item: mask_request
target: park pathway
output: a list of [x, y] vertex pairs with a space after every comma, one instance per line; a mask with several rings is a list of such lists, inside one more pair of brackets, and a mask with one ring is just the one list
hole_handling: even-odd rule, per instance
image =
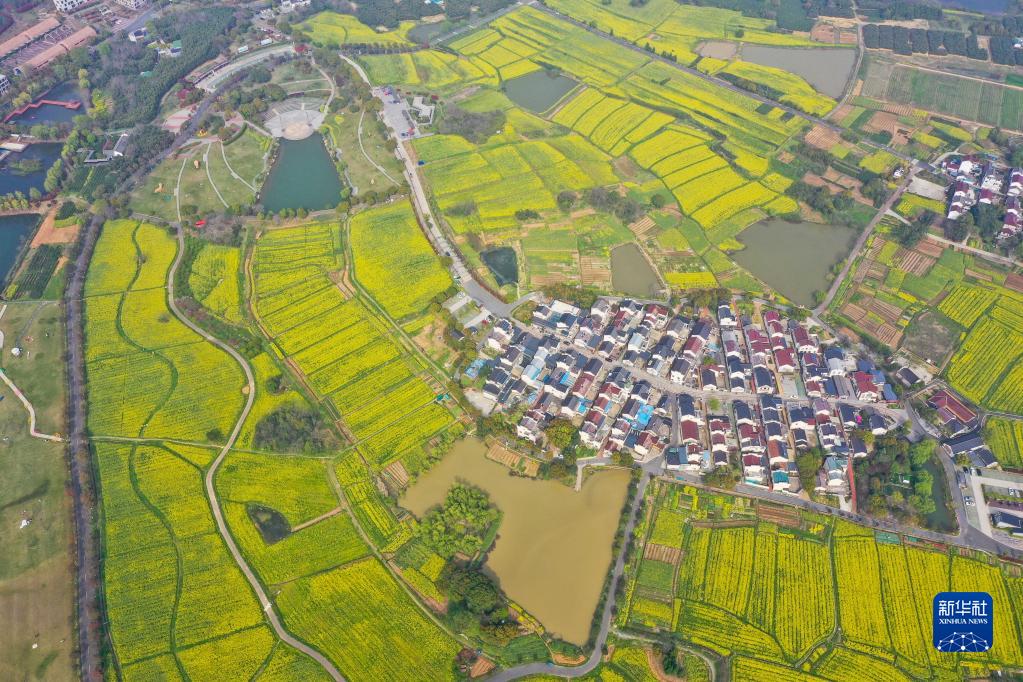
[[247, 383], [246, 402], [226, 442], [205, 474], [205, 488], [218, 530], [234, 559], [253, 589], [270, 623], [279, 639], [313, 659], [337, 682], [344, 682], [344, 678], [331, 662], [317, 650], [292, 636], [282, 625], [271, 601], [251, 568], [245, 560], [227, 527], [214, 481], [218, 469], [237, 439], [254, 403], [256, 388], [253, 372], [247, 361], [232, 347], [203, 330], [180, 311], [176, 304], [174, 290], [175, 275], [185, 253], [184, 232], [180, 227], [177, 232], [178, 251], [167, 277], [168, 303], [174, 315], [183, 323], [210, 343], [229, 354], [245, 372]]

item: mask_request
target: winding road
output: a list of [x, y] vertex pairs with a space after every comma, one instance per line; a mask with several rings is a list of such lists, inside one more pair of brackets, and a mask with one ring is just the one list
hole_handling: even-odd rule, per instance
[[205, 479], [206, 492], [218, 530], [234, 559], [255, 592], [268, 619], [279, 639], [316, 661], [336, 682], [344, 682], [344, 678], [329, 660], [317, 650], [292, 636], [282, 625], [271, 601], [259, 581], [241, 553], [225, 522], [215, 484], [216, 472], [237, 439], [254, 403], [256, 392], [256, 383], [250, 365], [234, 348], [200, 328], [181, 312], [176, 303], [174, 289], [175, 275], [185, 253], [184, 232], [180, 227], [177, 231], [178, 247], [177, 255], [167, 274], [168, 303], [173, 314], [184, 324], [208, 342], [229, 354], [245, 372], [247, 383], [246, 402], [225, 444], [206, 472]]

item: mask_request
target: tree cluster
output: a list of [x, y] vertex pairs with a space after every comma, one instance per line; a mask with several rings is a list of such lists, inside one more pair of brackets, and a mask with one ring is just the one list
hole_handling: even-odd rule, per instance
[[804, 202], [827, 218], [851, 208], [854, 202], [851, 194], [847, 190], [834, 195], [827, 187], [814, 186], [800, 180], [794, 182], [787, 188], [786, 193], [796, 199]]
[[[143, 45], [124, 40], [107, 41], [95, 52], [97, 59], [84, 48], [78, 48], [71, 53], [72, 66], [79, 69], [86, 69], [91, 86], [103, 90], [118, 106], [96, 114], [112, 127], [126, 127], [152, 119], [156, 116], [161, 98], [176, 83], [199, 65], [217, 55], [229, 42], [228, 32], [235, 22], [234, 11], [225, 7], [206, 6], [168, 14], [149, 22], [157, 37], [169, 43], [181, 39], [182, 51], [178, 56], [160, 58], [155, 51]], [[146, 77], [140, 77], [141, 72], [150, 72]]]
[[321, 452], [337, 446], [337, 438], [319, 414], [305, 408], [294, 406], [282, 406], [262, 418], [256, 425], [254, 443], [258, 448], [277, 452]]
[[932, 494], [933, 477], [924, 467], [934, 454], [935, 442], [927, 439], [913, 445], [906, 439], [895, 434], [876, 437], [874, 444], [874, 452], [870, 457], [855, 462], [855, 476], [858, 495], [873, 515], [892, 515], [901, 520], [924, 517], [935, 511], [935, 501]]
[[448, 559], [459, 553], [471, 557], [481, 550], [487, 534], [500, 515], [485, 492], [478, 488], [459, 483], [454, 485], [449, 491], [442, 505], [432, 510], [422, 519], [418, 531], [424, 543], [442, 557]]
[[595, 187], [590, 190], [587, 196], [589, 204], [595, 209], [608, 213], [612, 213], [625, 223], [630, 223], [638, 219], [643, 213], [643, 208], [639, 203], [628, 197], [624, 197], [615, 190], [603, 187]]
[[498, 110], [487, 112], [472, 112], [455, 105], [449, 105], [445, 109], [438, 125], [438, 131], [443, 134], [459, 135], [476, 144], [481, 144], [503, 127], [505, 123], [505, 112]]

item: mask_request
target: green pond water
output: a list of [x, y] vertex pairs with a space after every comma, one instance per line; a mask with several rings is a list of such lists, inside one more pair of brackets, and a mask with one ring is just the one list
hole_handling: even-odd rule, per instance
[[856, 50], [846, 48], [809, 48], [781, 47], [744, 44], [741, 51], [741, 59], [752, 63], [779, 68], [801, 76], [818, 91], [833, 98], [840, 98], [852, 74], [856, 59]]
[[340, 202], [342, 185], [335, 166], [328, 153], [321, 135], [317, 133], [305, 139], [297, 141], [280, 140], [280, 147], [275, 161], [263, 188], [260, 202], [266, 211], [275, 212], [285, 209], [304, 208], [311, 211], [333, 208]]
[[656, 273], [652, 268], [640, 249], [636, 244], [630, 243], [617, 247], [611, 251], [610, 261], [612, 276], [612, 286], [615, 291], [625, 294], [638, 297], [654, 297], [660, 289], [660, 283]]
[[849, 227], [804, 222], [790, 223], [777, 218], [757, 223], [740, 233], [738, 240], [746, 246], [743, 250], [730, 254], [732, 259], [780, 293], [796, 303], [805, 306], [814, 306], [814, 291], [828, 289], [829, 283], [827, 276], [832, 267], [848, 255], [857, 233]]
[[560, 74], [553, 74], [543, 70], [539, 70], [504, 82], [504, 90], [507, 96], [518, 105], [530, 111], [538, 113], [546, 111], [552, 107], [578, 84], [575, 80]]
[[517, 258], [515, 250], [510, 247], [499, 247], [480, 252], [480, 258], [493, 274], [497, 282], [501, 286], [518, 281]]
[[589, 477], [578, 492], [560, 483], [512, 476], [509, 469], [485, 457], [486, 446], [478, 439], [468, 438], [457, 443], [445, 457], [411, 486], [399, 502], [418, 517], [443, 501], [449, 488], [457, 481], [465, 481], [486, 491], [503, 514], [497, 539], [484, 565], [498, 580], [505, 593], [539, 620], [547, 630], [572, 643], [583, 644], [588, 637], [590, 625], [611, 560], [611, 546], [627, 491], [629, 475], [625, 470], [598, 471]]
[[5, 288], [12, 269], [25, 242], [32, 234], [39, 221], [39, 216], [35, 214], [0, 215], [0, 290]]

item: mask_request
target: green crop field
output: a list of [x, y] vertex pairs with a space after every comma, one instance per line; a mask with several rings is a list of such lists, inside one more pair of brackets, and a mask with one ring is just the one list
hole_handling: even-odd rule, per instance
[[359, 299], [348, 298], [327, 274], [341, 267], [338, 227], [321, 224], [266, 232], [257, 244], [254, 259], [256, 309], [262, 325], [278, 349], [301, 369], [312, 389], [341, 417], [353, 437], [380, 468], [404, 456], [416, 453], [427, 440], [453, 422], [452, 413], [435, 399], [437, 392], [428, 380], [419, 360], [405, 350], [384, 321], [376, 317]]
[[411, 206], [408, 202], [397, 202], [390, 206], [371, 209], [358, 214], [351, 219], [350, 229], [351, 247], [354, 257], [355, 277], [382, 306], [389, 315], [398, 318], [421, 314], [434, 298], [448, 290], [454, 283], [421, 230]]
[[[738, 519], [747, 518], [745, 507], [734, 506], [741, 500], [669, 483], [658, 483], [651, 493], [656, 501], [653, 522], [644, 531], [645, 542], [656, 547], [638, 551], [628, 569], [627, 603], [619, 609], [618, 623], [643, 630], [672, 631], [683, 640], [731, 658], [732, 674], [736, 679], [845, 679], [871, 669], [871, 679], [951, 679], [968, 670], [978, 675], [990, 667], [1019, 665], [1023, 658], [1019, 620], [1023, 607], [1013, 597], [1023, 584], [1016, 569], [908, 543], [875, 542], [874, 530], [841, 521], [805, 520], [792, 527], [752, 520], [737, 528]], [[927, 626], [934, 593], [948, 589], [966, 589], [966, 584], [989, 591], [1006, 616], [996, 626], [995, 645], [988, 654], [939, 655], [931, 645]], [[650, 567], [650, 551], [671, 560], [662, 547], [682, 547], [674, 589]], [[836, 627], [842, 628], [840, 642], [831, 638]], [[730, 522], [718, 528], [708, 518]]]

